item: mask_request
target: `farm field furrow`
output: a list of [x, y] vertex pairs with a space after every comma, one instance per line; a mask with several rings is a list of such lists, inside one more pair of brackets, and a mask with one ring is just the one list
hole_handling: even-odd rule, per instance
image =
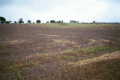
[[[120, 62], [119, 56], [120, 44], [120, 24], [87, 24], [69, 25], [71, 24], [64, 25], [58, 24], [60, 25], [50, 24], [0, 24], [0, 76], [1, 80], [119, 80], [120, 71], [115, 72], [117, 71], [120, 66], [119, 62]], [[104, 64], [108, 64], [115, 64], [115, 66], [110, 65], [108, 69]], [[97, 75], [97, 77], [93, 77], [94, 73], [100, 72], [101, 71], [102, 73], [95, 74]], [[113, 56], [112, 58], [108, 58], [108, 62], [105, 56]], [[90, 73], [91, 69], [94, 68], [92, 74], [91, 71]], [[113, 73], [116, 74], [115, 78], [114, 79]], [[97, 66], [96, 67], [91, 65], [93, 64]], [[99, 69], [99, 62], [101, 66]], [[108, 71], [112, 70], [113, 72], [114, 73]], [[90, 70], [87, 66], [90, 66]], [[97, 67], [98, 67], [98, 69], [94, 69]], [[87, 64], [84, 63], [87, 62]], [[119, 55], [117, 56], [114, 55]], [[112, 68], [117, 68], [115, 69]], [[87, 71], [84, 70], [86, 69]]]

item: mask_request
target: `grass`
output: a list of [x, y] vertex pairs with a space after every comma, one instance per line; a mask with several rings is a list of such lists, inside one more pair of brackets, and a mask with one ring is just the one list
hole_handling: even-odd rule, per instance
[[120, 50], [120, 48], [115, 48], [108, 46], [98, 46], [96, 47], [91, 47], [85, 48], [71, 49], [66, 50], [62, 52], [62, 55], [59, 55], [59, 57], [60, 59], [65, 61], [72, 62], [85, 59], [88, 58], [90, 57], [88, 56], [92, 56], [100, 53], [102, 55], [101, 53], [109, 53]]
[[[115, 48], [106, 46], [98, 46], [96, 47], [83, 48], [73, 49], [69, 49], [64, 51], [60, 54], [34, 54], [30, 56], [32, 57], [26, 58], [27, 59], [21, 61], [21, 60], [15, 62], [15, 61], [6, 60], [4, 61], [0, 61], [0, 70], [1, 68], [0, 73], [6, 74], [5, 75], [9, 73], [10, 75], [9, 79], [7, 78], [9, 77], [1, 78], [3, 80], [8, 80], [13, 77], [14, 75], [14, 79], [17, 80], [24, 80], [24, 77], [28, 74], [24, 74], [23, 76], [24, 71], [29, 68], [29, 69], [34, 68], [38, 66], [44, 73], [45, 77], [39, 77], [38, 80], [82, 80], [80, 79], [85, 80], [97, 80], [97, 77], [94, 77], [95, 75], [100, 76], [101, 80], [112, 80], [112, 78], [116, 80], [119, 80], [120, 78], [116, 75], [119, 75], [120, 73], [116, 70], [120, 70], [118, 68], [120, 65], [118, 60], [115, 61], [110, 59], [111, 60], [105, 61], [100, 58], [102, 57], [90, 58], [81, 60], [80, 57], [86, 55], [88, 56], [90, 54], [95, 54], [98, 52], [104, 51], [106, 52], [111, 51], [115, 51], [120, 50], [119, 48]], [[54, 68], [53, 70], [52, 72], [49, 72], [49, 69], [51, 69], [52, 66]], [[85, 63], [88, 62], [86, 65], [81, 66], [82, 62], [83, 64]], [[54, 67], [55, 64], [58, 67], [56, 68], [55, 69]], [[49, 68], [48, 70], [48, 68], [44, 65], [48, 65]], [[112, 76], [115, 74], [116, 77]], [[87, 64], [90, 62], [92, 64]], [[101, 77], [104, 76], [105, 78]], [[1, 47], [3, 48], [2, 45]], [[110, 56], [109, 54], [108, 56]], [[98, 59], [98, 63], [97, 61]], [[36, 77], [38, 77], [37, 75]], [[99, 66], [100, 65], [102, 66]], [[119, 73], [116, 73], [117, 72]]]
[[[35, 25], [39, 26], [40, 25], [47, 27], [51, 28], [49, 27], [54, 28], [74, 28], [72, 27], [77, 28], [91, 28], [104, 27], [113, 27], [113, 25], [115, 26], [119, 26], [119, 24], [82, 24], [80, 23], [81, 24], [68, 23], [59, 24], [57, 23], [52, 23], [48, 24], [35, 24]], [[33, 25], [33, 24], [29, 24], [32, 25]]]
[[87, 54], [92, 53], [97, 53], [106, 52], [110, 52], [120, 50], [120, 48], [119, 47], [115, 47], [105, 46], [98, 46], [94, 47], [90, 47], [84, 48], [73, 49], [69, 49], [62, 52], [65, 54], [74, 54], [79, 53], [77, 54], [82, 53], [82, 54], [85, 53], [89, 53]]
[[40, 64], [43, 65], [47, 63], [62, 62], [72, 62], [81, 60], [81, 57], [86, 57], [92, 55], [97, 55], [95, 54], [103, 52], [106, 53], [110, 52], [108, 53], [120, 50], [119, 48], [114, 48], [106, 46], [100, 46], [98, 47], [84, 48], [82, 48], [78, 49], [80, 48], [76, 49], [69, 49], [64, 51], [60, 54], [46, 54], [48, 53], [42, 54], [35, 54], [31, 55], [31, 56], [30, 58], [26, 58], [25, 60], [20, 61], [16, 63], [16, 67], [21, 68], [21, 69], [27, 67], [31, 67], [36, 66]]
[[0, 68], [1, 80], [12, 80], [10, 79], [17, 80], [24, 80], [21, 78], [23, 78], [20, 71], [17, 67], [14, 66], [16, 65], [13, 61], [7, 60], [2, 60], [4, 61], [0, 61]]
[[[78, 63], [74, 63], [67, 65], [66, 64], [63, 68], [62, 75], [63, 73], [62, 78], [61, 80], [69, 80], [67, 79], [72, 80], [118, 80], [120, 79], [119, 74], [120, 76], [120, 67], [119, 69], [120, 65], [120, 58], [119, 60], [118, 56], [114, 57], [115, 55], [119, 55], [120, 57], [119, 53], [119, 51], [117, 54], [113, 53], [112, 55], [108, 54], [103, 57], [103, 56], [98, 57], [89, 59], [87, 60], [81, 61], [79, 62], [78, 60]], [[112, 58], [109, 58], [110, 57]]]
[[[18, 69], [15, 65], [17, 64], [11, 59], [9, 60], [9, 57], [13, 51], [11, 50], [12, 49], [7, 47], [9, 46], [5, 44], [1, 44], [0, 47], [0, 58], [1, 56], [0, 61], [0, 76], [1, 80], [24, 80], [22, 79], [23, 77], [22, 78], [21, 73], [19, 69], [19, 67]], [[7, 56], [8, 58], [6, 58]]]
[[2, 44], [0, 44], [0, 49], [3, 50], [1, 49], [6, 49], [6, 46]]
[[83, 48], [80, 50], [88, 53], [92, 53], [103, 52], [107, 52], [108, 50], [108, 52], [120, 50], [120, 48], [116, 47], [104, 46], [99, 46], [95, 47], [85, 48]]
[[[114, 68], [119, 66], [118, 62], [112, 63], [110, 63], [109, 61], [110, 65], [107, 63], [105, 63], [109, 65], [109, 66], [102, 64], [104, 62], [101, 62], [102, 68], [101, 67], [99, 68], [105, 71], [110, 71], [107, 73], [100, 74], [97, 70], [93, 70], [93, 74], [91, 71], [92, 67], [94, 69], [95, 67], [91, 65], [87, 64], [88, 66], [92, 66], [90, 70], [89, 67], [84, 66], [82, 67], [81, 68], [79, 64], [83, 63], [83, 64], [87, 61], [89, 62], [95, 60], [95, 61], [99, 58], [88, 58], [86, 61], [86, 58], [82, 59], [81, 58], [81, 57], [85, 57], [90, 55], [92, 54], [96, 55], [98, 53], [104, 52], [104, 53], [117, 51], [120, 50], [120, 48], [115, 48], [108, 46], [97, 46], [95, 47], [81, 48], [69, 49], [64, 51], [60, 54], [33, 54], [29, 57], [23, 60], [14, 61], [12, 60], [1, 60], [0, 63], [0, 74], [2, 74], [1, 79], [4, 80], [9, 80], [13, 78], [15, 79], [13, 80], [24, 80], [24, 77], [28, 74], [22, 74], [26, 71], [25, 70], [29, 68], [29, 69], [34, 68], [38, 66], [44, 73], [44, 75], [48, 75], [45, 77], [39, 77], [39, 79], [38, 80], [72, 80], [78, 80], [82, 79], [80, 76], [79, 78], [80, 74], [83, 78], [83, 79], [84, 80], [88, 80], [89, 78], [86, 78], [87, 76], [91, 78], [89, 79], [95, 78], [91, 76], [97, 74], [97, 73], [104, 76], [105, 75], [107, 75], [109, 77], [105, 79], [107, 80], [107, 79], [111, 80], [114, 77], [113, 74], [119, 75], [119, 73], [117, 73], [111, 71], [120, 70]], [[0, 45], [0, 49], [3, 50], [7, 49], [8, 50], [9, 50], [7, 46], [8, 45]], [[49, 69], [44, 65], [47, 65], [53, 67], [53, 72], [49, 72]], [[6, 57], [10, 55], [9, 51], [4, 57]], [[54, 68], [54, 66], [55, 64], [57, 67], [58, 68]], [[97, 62], [97, 64], [94, 64], [99, 67]], [[113, 64], [117, 66], [113, 66], [111, 64]], [[4, 54], [5, 53], [0, 53], [0, 54]], [[9, 76], [10, 77], [5, 77], [5, 76]], [[56, 42], [60, 42], [62, 41], [58, 41]], [[104, 79], [103, 79], [101, 80], [106, 80]], [[63, 40], [62, 42], [64, 42]], [[90, 77], [89, 75], [90, 73]], [[118, 77], [117, 75], [116, 77]], [[117, 80], [117, 78], [115, 79]]]
[[[25, 80], [23, 79], [27, 76], [31, 78], [31, 80], [120, 80], [120, 61], [119, 56], [120, 58], [119, 51], [117, 54], [113, 52], [116, 51], [120, 50], [120, 48], [119, 47], [103, 46], [97, 46], [93, 47], [81, 48], [68, 49], [64, 51], [59, 54], [50, 54], [45, 53], [41, 54], [31, 54], [29, 58], [26, 58], [22, 60], [15, 61], [8, 58], [6, 58], [10, 56], [11, 53], [14, 56], [11, 49], [5, 45], [1, 44], [0, 47], [0, 79], [3, 80]], [[64, 28], [70, 27], [72, 28], [73, 26], [78, 27], [100, 27], [101, 25], [100, 26], [96, 24], [48, 24], [41, 24], [49, 27], [53, 27], [59, 28], [57, 27]], [[71, 43], [70, 41], [62, 40], [53, 40], [57, 43], [63, 44], [67, 44]], [[102, 54], [99, 56], [97, 57], [95, 56], [91, 57], [87, 57], [90, 55], [95, 55], [98, 54]], [[34, 73], [34, 70], [32, 73], [32, 69], [35, 69], [38, 73], [37, 75], [33, 75], [37, 72]], [[106, 55], [105, 54], [108, 53], [106, 56], [108, 59], [104, 57], [101, 57], [101, 55]], [[102, 24], [102, 26], [108, 26], [108, 24]], [[112, 51], [113, 53], [114, 54], [110, 55]], [[28, 73], [25, 72], [29, 71], [28, 72]], [[39, 26], [38, 23], [37, 25]], [[100, 53], [105, 53], [103, 54]], [[83, 57], [82, 59], [80, 58]], [[4, 58], [3, 60], [1, 59]], [[30, 76], [32, 75], [33, 77]], [[108, 57], [112, 57], [110, 58]], [[86, 57], [88, 58], [85, 58]], [[42, 75], [44, 76], [41, 76]], [[34, 78], [35, 77], [37, 78]]]
[[[40, 68], [44, 71], [45, 77], [39, 77], [39, 79], [37, 80], [100, 80], [98, 79], [103, 80], [118, 80], [120, 79], [119, 75], [120, 75], [119, 69], [120, 65], [120, 61], [119, 56], [120, 58], [119, 51], [118, 53], [106, 54], [98, 57], [86, 59], [84, 60], [79, 60], [75, 62], [64, 62], [63, 56], [61, 59], [59, 54], [59, 57], [55, 55], [54, 56], [48, 55], [44, 56], [46, 55], [41, 55], [38, 57], [44, 57], [44, 61], [42, 60], [43, 62], [47, 60], [50, 61], [48, 62], [53, 64], [51, 65], [47, 65], [49, 66], [56, 65], [54, 64], [58, 65], [56, 70], [55, 68], [53, 71], [54, 72], [49, 72], [49, 70], [43, 65], [49, 63], [47, 62], [41, 64], [37, 64], [41, 66], [38, 67]], [[19, 79], [18, 80], [22, 80], [22, 77], [21, 79], [20, 79], [21, 75], [21, 74], [19, 71], [17, 75]], [[34, 67], [37, 65], [32, 66]], [[51, 69], [50, 66], [49, 69]], [[64, 57], [66, 58], [65, 55]], [[57, 63], [52, 63], [55, 62]], [[56, 57], [58, 58], [55, 58]]]
[[15, 62], [14, 64], [13, 64], [9, 66], [9, 70], [15, 73], [15, 75], [14, 75], [16, 79], [17, 80], [24, 80], [23, 75], [22, 77], [22, 72], [20, 68], [16, 66]]

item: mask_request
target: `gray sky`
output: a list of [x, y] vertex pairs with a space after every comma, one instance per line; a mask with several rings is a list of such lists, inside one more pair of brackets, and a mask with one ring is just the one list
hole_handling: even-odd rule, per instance
[[67, 22], [67, 21], [72, 20], [77, 20], [81, 22], [89, 21], [90, 22], [94, 20], [98, 21], [113, 22], [120, 22], [120, 0], [0, 0], [0, 16], [3, 16], [10, 20], [18, 20], [20, 18], [24, 18], [24, 20], [28, 20], [29, 19], [35, 21], [37, 19], [41, 19], [39, 20], [45, 21], [53, 19], [58, 20], [63, 20]]

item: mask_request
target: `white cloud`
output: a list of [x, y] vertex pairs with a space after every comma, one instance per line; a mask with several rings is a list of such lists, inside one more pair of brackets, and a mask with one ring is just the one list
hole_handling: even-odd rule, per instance
[[68, 19], [66, 18], [70, 19], [74, 19], [82, 21], [88, 21], [92, 19], [96, 19], [102, 17], [103, 16], [105, 11], [106, 11], [107, 7], [107, 5], [105, 3], [96, 1], [97, 0], [70, 0], [63, 6], [59, 6], [53, 9], [51, 12], [50, 17], [51, 15], [54, 16], [59, 16], [60, 15], [62, 17]]
[[0, 8], [1, 12], [2, 11], [1, 15], [6, 16], [7, 16], [11, 19], [15, 19], [14, 20], [22, 17], [26, 19], [33, 19], [31, 20], [40, 19], [46, 21], [46, 20], [55, 19], [62, 19], [66, 21], [68, 21], [72, 19], [78, 20], [82, 22], [83, 21], [91, 21], [96, 20], [100, 21], [109, 19], [106, 17], [113, 17], [115, 15], [119, 16], [120, 12], [120, 11], [118, 11], [117, 7], [120, 7], [119, 5], [115, 6], [114, 4], [114, 6], [110, 4], [104, 0], [15, 0], [13, 4]]

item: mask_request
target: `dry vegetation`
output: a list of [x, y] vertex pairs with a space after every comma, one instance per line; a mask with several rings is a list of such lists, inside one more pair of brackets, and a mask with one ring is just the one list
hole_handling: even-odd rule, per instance
[[70, 25], [66, 24], [62, 25], [55, 24], [51, 24], [33, 25], [14, 25], [10, 24], [12, 25], [0, 25], [0, 75], [0, 79], [3, 80], [120, 80], [120, 43], [119, 45], [120, 40], [120, 36], [119, 32], [120, 30], [120, 25], [118, 24], [86, 24], [79, 24], [75, 25], [71, 24]]

